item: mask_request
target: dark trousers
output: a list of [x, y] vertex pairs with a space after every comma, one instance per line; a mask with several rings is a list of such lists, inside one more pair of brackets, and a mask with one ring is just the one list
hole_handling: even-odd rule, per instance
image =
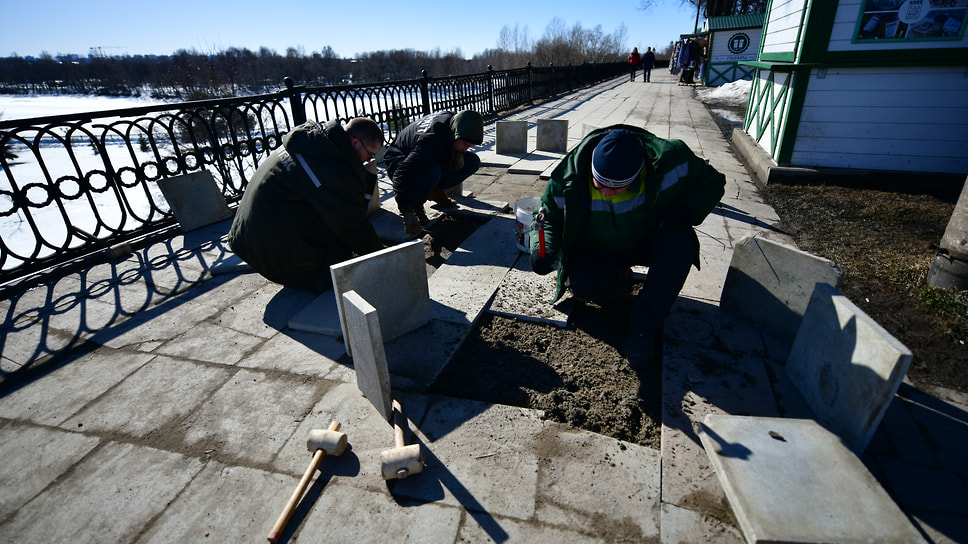
[[626, 276], [631, 265], [642, 265], [650, 267], [645, 282], [633, 305], [629, 326], [635, 330], [653, 332], [659, 330], [683, 286], [693, 263], [698, 262], [699, 242], [693, 227], [671, 226], [666, 228], [661, 228], [634, 248], [623, 251], [607, 251], [595, 248], [580, 249], [569, 259], [568, 284], [574, 296], [579, 299], [607, 303], [624, 294], [627, 287]]
[[650, 81], [651, 72], [652, 68], [643, 67], [644, 77], [644, 81]]
[[478, 170], [481, 164], [480, 158], [474, 152], [464, 152], [463, 166], [460, 170], [454, 171], [444, 170], [438, 165], [432, 165], [423, 172], [416, 180], [410, 192], [410, 197], [418, 200], [411, 202], [404, 202], [400, 204], [409, 205], [422, 204], [428, 200], [430, 192], [435, 188], [445, 190], [460, 184]]

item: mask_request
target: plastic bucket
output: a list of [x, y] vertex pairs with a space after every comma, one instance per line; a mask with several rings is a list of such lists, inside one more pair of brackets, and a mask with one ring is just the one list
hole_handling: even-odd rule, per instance
[[533, 217], [533, 213], [540, 205], [540, 197], [528, 197], [518, 200], [515, 204], [515, 238], [516, 246], [523, 252], [530, 254], [530, 227]]

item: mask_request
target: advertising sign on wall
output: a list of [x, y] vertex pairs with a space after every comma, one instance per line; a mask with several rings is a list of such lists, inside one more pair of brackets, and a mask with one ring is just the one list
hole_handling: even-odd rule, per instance
[[854, 43], [880, 40], [903, 41], [928, 40], [960, 40], [964, 33], [966, 14], [968, 10], [968, 0], [864, 0], [853, 39]]

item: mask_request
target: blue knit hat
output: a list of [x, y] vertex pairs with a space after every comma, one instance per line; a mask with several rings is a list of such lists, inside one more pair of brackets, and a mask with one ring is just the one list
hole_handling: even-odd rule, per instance
[[619, 129], [610, 132], [602, 138], [593, 150], [592, 159], [592, 174], [595, 181], [601, 186], [612, 189], [621, 189], [627, 187], [635, 180], [646, 162], [644, 152], [637, 138], [629, 130]]

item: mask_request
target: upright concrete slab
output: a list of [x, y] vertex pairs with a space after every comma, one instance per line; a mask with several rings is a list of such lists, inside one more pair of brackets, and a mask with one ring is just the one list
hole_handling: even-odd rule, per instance
[[383, 340], [390, 340], [428, 323], [431, 318], [431, 308], [423, 243], [422, 239], [416, 239], [376, 252], [340, 263], [330, 267], [344, 341], [348, 355], [352, 356], [350, 339], [348, 333], [342, 295], [349, 291], [355, 291], [376, 309], [381, 318]]
[[709, 414], [699, 429], [700, 438], [748, 543], [855, 543], [868, 542], [891, 543], [921, 543], [924, 539], [863, 464], [836, 436], [812, 420], [721, 415]]
[[826, 283], [838, 288], [843, 277], [843, 271], [832, 261], [815, 256], [790, 246], [752, 234], [743, 238], [735, 246], [722, 290], [720, 306], [726, 311], [755, 323], [782, 339], [793, 342], [816, 283]]
[[353, 356], [353, 361], [359, 389], [386, 420], [390, 421], [392, 414], [391, 388], [387, 363], [382, 337], [380, 320], [376, 309], [353, 290], [343, 294], [343, 303]]
[[858, 454], [864, 450], [898, 389], [913, 359], [911, 351], [892, 336], [859, 308], [829, 285], [817, 284], [786, 363], [787, 373], [812, 409], [820, 423], [841, 437]]
[[537, 124], [537, 141], [536, 146], [538, 150], [563, 153], [567, 151], [568, 129], [568, 119], [538, 119]]
[[187, 174], [159, 180], [158, 185], [169, 204], [171, 210], [182, 227], [183, 232], [188, 232], [232, 217], [232, 213], [229, 209], [223, 196], [210, 172], [203, 170]]
[[522, 154], [527, 153], [527, 121], [496, 121], [496, 136], [495, 149], [498, 154]]

